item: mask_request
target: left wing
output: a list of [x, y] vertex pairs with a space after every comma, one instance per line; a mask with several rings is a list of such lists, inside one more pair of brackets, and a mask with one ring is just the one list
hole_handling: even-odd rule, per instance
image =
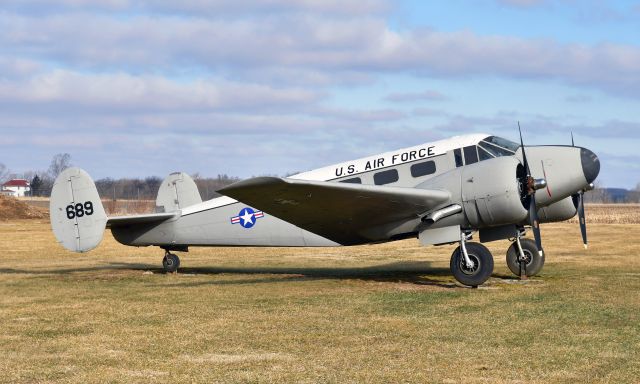
[[304, 229], [344, 245], [350, 245], [379, 240], [370, 234], [381, 226], [414, 219], [450, 200], [450, 192], [441, 190], [434, 190], [314, 181], [268, 177], [259, 177], [236, 183], [221, 189], [219, 192], [270, 214]]

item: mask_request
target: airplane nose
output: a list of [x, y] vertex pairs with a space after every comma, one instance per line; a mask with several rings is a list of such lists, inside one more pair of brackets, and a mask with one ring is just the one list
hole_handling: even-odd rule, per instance
[[584, 175], [588, 183], [592, 183], [598, 175], [600, 170], [600, 162], [596, 154], [588, 149], [582, 148], [581, 151], [581, 159]]

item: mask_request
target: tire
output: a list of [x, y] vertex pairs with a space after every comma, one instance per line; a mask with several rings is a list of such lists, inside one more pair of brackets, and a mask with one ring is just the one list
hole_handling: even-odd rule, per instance
[[163, 267], [166, 273], [173, 273], [177, 271], [180, 265], [180, 260], [178, 256], [174, 254], [168, 253], [163, 259]]
[[[545, 256], [540, 256], [536, 244], [534, 240], [530, 239], [522, 238], [520, 242], [527, 261], [526, 264], [526, 272], [527, 276], [536, 276], [542, 269], [545, 262]], [[520, 265], [518, 255], [517, 243], [514, 241], [508, 249], [506, 256], [506, 263], [511, 272], [517, 276], [520, 276]]]
[[457, 281], [464, 285], [476, 287], [486, 282], [491, 275], [494, 267], [493, 257], [490, 251], [484, 246], [478, 243], [466, 243], [466, 248], [470, 259], [474, 262], [475, 266], [472, 270], [467, 269], [462, 252], [460, 247], [456, 248], [451, 257], [450, 268], [453, 275]]

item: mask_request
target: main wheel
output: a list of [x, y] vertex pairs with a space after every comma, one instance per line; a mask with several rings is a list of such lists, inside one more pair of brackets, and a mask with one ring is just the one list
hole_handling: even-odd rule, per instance
[[[544, 254], [540, 257], [536, 244], [534, 240], [522, 238], [520, 240], [524, 255], [527, 276], [535, 276], [540, 272], [544, 264], [545, 260]], [[520, 268], [519, 253], [517, 243], [514, 241], [508, 249], [506, 256], [506, 263], [511, 272], [517, 276], [520, 276]]]
[[165, 272], [170, 273], [176, 272], [178, 269], [180, 264], [180, 260], [178, 256], [174, 254], [170, 253], [169, 253], [164, 256], [163, 261], [163, 265]]
[[466, 243], [466, 247], [468, 255], [473, 264], [473, 267], [468, 267], [465, 261], [460, 247], [456, 248], [451, 257], [450, 266], [452, 273], [456, 280], [462, 284], [470, 286], [478, 286], [487, 281], [493, 271], [494, 264], [491, 252], [484, 246], [478, 243]]

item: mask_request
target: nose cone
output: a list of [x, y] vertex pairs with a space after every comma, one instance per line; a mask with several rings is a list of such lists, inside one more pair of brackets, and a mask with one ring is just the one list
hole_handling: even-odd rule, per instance
[[581, 148], [581, 159], [584, 175], [588, 183], [592, 183], [598, 175], [600, 170], [600, 162], [597, 156], [591, 151], [587, 149]]

